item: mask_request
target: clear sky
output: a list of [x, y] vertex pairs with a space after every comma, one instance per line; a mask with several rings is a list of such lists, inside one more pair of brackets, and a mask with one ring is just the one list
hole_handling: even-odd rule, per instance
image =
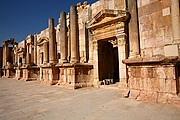
[[[10, 38], [15, 38], [15, 41], [18, 42], [24, 40], [25, 40], [26, 36], [30, 34], [38, 33], [42, 30], [46, 28], [47, 28], [48, 18], [54, 18], [55, 20], [55, 24], [57, 24], [59, 16], [61, 11], [69, 12], [70, 6], [71, 5], [77, 5], [78, 2], [83, 2], [86, 0], [0, 0], [0, 46], [2, 46], [2, 42]], [[89, 4], [90, 3], [94, 3], [98, 0], [87, 0]]]

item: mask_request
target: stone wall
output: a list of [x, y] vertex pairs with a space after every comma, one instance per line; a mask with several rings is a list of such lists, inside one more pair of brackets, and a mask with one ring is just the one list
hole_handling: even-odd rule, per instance
[[138, 10], [139, 22], [140, 40], [141, 55], [144, 59], [144, 57], [148, 57], [163, 56], [164, 54], [164, 46], [170, 44], [172, 44], [173, 40], [172, 35], [172, 24], [170, 7], [171, 5], [171, 1], [169, 0], [139, 0], [138, 3]]
[[179, 60], [178, 56], [174, 57], [170, 56], [166, 57], [164, 49], [168, 45], [172, 45], [173, 43], [172, 21], [171, 4], [171, 0], [138, 0], [138, 10], [140, 41], [140, 56], [136, 58], [130, 58], [124, 61], [128, 66], [128, 74], [129, 78], [128, 80], [128, 84], [130, 91], [129, 97], [139, 100], [149, 101], [168, 104], [180, 106], [180, 98], [178, 97], [180, 85], [179, 74]]

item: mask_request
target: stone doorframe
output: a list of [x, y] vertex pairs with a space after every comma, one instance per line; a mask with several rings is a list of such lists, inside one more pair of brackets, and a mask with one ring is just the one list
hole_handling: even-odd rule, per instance
[[[94, 84], [95, 86], [99, 86], [99, 77], [98, 58], [98, 41], [104, 40], [107, 39], [111, 40], [110, 42], [114, 45], [118, 47], [119, 68], [119, 79], [121, 88], [123, 87], [127, 87], [127, 77], [128, 79], [127, 70], [127, 66], [121, 62], [129, 56], [127, 55], [128, 51], [128, 47], [126, 29], [127, 21], [129, 17], [129, 13], [127, 11], [121, 10], [105, 10], [107, 9], [100, 11], [88, 24], [87, 22], [87, 27], [91, 32], [92, 33], [91, 35], [90, 44], [92, 44], [91, 51], [94, 53], [90, 56], [93, 61], [94, 67]], [[116, 39], [114, 40], [111, 39]]]

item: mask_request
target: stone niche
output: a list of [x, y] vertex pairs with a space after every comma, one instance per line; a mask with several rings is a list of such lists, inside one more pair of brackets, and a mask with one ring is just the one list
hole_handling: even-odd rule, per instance
[[180, 99], [178, 96], [180, 88], [179, 79], [179, 68], [180, 70], [179, 63], [179, 58], [177, 57], [158, 57], [154, 58], [145, 59], [141, 58], [133, 58], [122, 61], [128, 65], [128, 76], [129, 74], [128, 85], [130, 92], [129, 97], [132, 98], [139, 100], [155, 102], [167, 104], [176, 105], [180, 106]]
[[93, 86], [93, 76], [92, 72], [93, 66], [87, 63], [77, 63], [73, 64], [69, 63], [66, 63], [62, 65], [57, 65], [59, 68], [60, 72], [58, 85], [61, 86], [68, 88], [73, 89], [84, 87], [88, 87]]

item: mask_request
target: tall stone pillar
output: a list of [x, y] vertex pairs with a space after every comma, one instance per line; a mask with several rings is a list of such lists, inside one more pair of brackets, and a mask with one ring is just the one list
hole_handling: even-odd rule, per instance
[[3, 66], [5, 66], [5, 44], [3, 42]]
[[179, 8], [180, 10], [179, 3], [180, 1], [178, 0], [171, 0], [171, 7], [172, 21], [172, 25], [173, 37], [174, 43], [179, 43], [180, 41], [180, 13]]
[[98, 41], [97, 40], [93, 40], [92, 44], [93, 44], [92, 48], [93, 46], [93, 58], [94, 62], [93, 60], [94, 66], [93, 65], [94, 68], [94, 78], [93, 85], [95, 86], [99, 86], [99, 71], [98, 62], [99, 64], [98, 57]]
[[124, 64], [123, 65], [122, 60], [127, 59], [127, 50], [126, 52], [127, 48], [126, 39], [126, 35], [127, 34], [123, 33], [116, 36], [117, 37], [118, 45], [118, 50], [119, 64], [119, 71], [120, 87], [122, 88], [126, 88], [127, 86], [127, 68], [126, 64]]
[[68, 51], [67, 47], [68, 49], [67, 38], [67, 28], [66, 17], [66, 13], [65, 12], [61, 12], [60, 17], [60, 26], [61, 24], [60, 29], [60, 48], [61, 60], [60, 58], [61, 63], [66, 62], [67, 62]]
[[4, 63], [4, 66], [6, 66], [8, 61], [8, 45], [5, 41], [3, 47], [4, 45], [4, 50], [3, 48], [4, 52], [3, 50], [4, 56], [3, 55], [4, 59], [4, 61], [3, 59]]
[[37, 34], [35, 34], [34, 37], [34, 64], [38, 65], [37, 64]]
[[26, 64], [29, 65], [30, 63], [30, 51], [29, 53], [30, 48], [30, 44], [26, 44], [27, 47], [26, 52]]
[[30, 56], [32, 54], [28, 53], [26, 55], [26, 64], [29, 65], [31, 61], [29, 60], [31, 59]]
[[43, 64], [47, 64], [48, 62], [49, 55], [48, 52], [48, 42], [46, 42], [43, 44], [44, 54], [44, 59]]
[[79, 61], [79, 44], [78, 29], [78, 18], [76, 6], [71, 6], [70, 9], [70, 30], [71, 34], [70, 32], [71, 38], [71, 61], [69, 62], [74, 63], [78, 63]]
[[56, 45], [55, 47], [56, 43], [55, 32], [54, 23], [54, 19], [53, 18], [49, 18], [48, 24], [49, 32], [49, 63], [51, 64], [55, 64], [56, 63], [55, 54], [56, 52], [55, 51]]
[[18, 49], [18, 45], [16, 43], [14, 47], [15, 49], [15, 64], [19, 63], [18, 62], [18, 55], [17, 51]]
[[140, 47], [139, 36], [138, 23], [137, 4], [137, 0], [128, 0], [128, 9], [131, 15], [130, 21], [129, 24], [129, 39], [130, 53], [129, 57], [131, 58], [132, 57], [138, 57], [140, 53]]

